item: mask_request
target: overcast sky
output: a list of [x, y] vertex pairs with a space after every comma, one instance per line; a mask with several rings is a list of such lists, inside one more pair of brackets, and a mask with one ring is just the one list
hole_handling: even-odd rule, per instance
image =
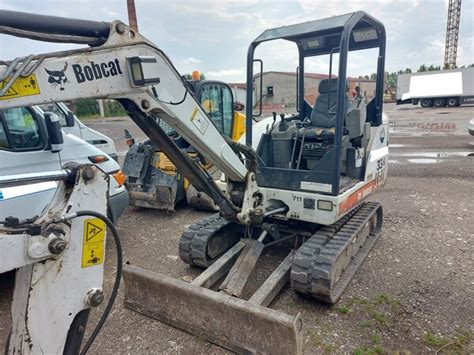
[[[215, 0], [170, 0], [166, 1], [136, 0], [139, 31], [165, 51], [182, 74], [197, 70], [205, 73], [208, 79], [217, 79], [229, 82], [244, 82], [246, 55], [249, 43], [265, 29], [361, 10], [365, 11], [385, 23], [387, 39], [386, 71], [395, 71], [409, 67], [417, 69], [421, 64], [443, 65], [448, 0], [430, 1], [415, 0], [331, 1], [311, 0], [283, 1], [241, 0], [237, 1]], [[0, 0], [0, 5], [3, 9], [77, 18], [108, 21], [119, 19], [127, 23], [126, 0], [40, 0]], [[463, 0], [457, 62], [459, 66], [474, 63], [474, 0]], [[37, 42], [4, 35], [0, 35], [0, 60], [12, 59], [17, 56], [71, 48], [71, 46]], [[264, 59], [265, 70], [293, 71], [296, 66], [296, 50], [293, 45], [281, 41], [272, 45], [261, 46], [257, 53]], [[367, 59], [358, 54], [350, 58], [349, 75], [356, 76], [375, 72], [374, 52]], [[328, 70], [326, 61], [314, 60], [307, 67], [307, 71], [324, 73]]]

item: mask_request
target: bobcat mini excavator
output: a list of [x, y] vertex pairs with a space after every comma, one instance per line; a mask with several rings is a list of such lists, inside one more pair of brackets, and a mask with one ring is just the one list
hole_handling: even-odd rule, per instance
[[[380, 235], [383, 210], [378, 203], [366, 202], [366, 198], [383, 186], [387, 177], [388, 121], [382, 112], [385, 51], [385, 32], [383, 24], [363, 11], [267, 30], [250, 43], [247, 58], [246, 144], [238, 144], [222, 135], [192, 94], [168, 57], [154, 44], [119, 21], [108, 23], [0, 11], [0, 32], [38, 40], [88, 44], [86, 48], [35, 55], [0, 62], [0, 109], [82, 98], [105, 98], [119, 100], [132, 119], [169, 158], [197, 190], [204, 192], [220, 207], [220, 213], [193, 224], [184, 231], [179, 246], [180, 257], [188, 264], [207, 269], [190, 283], [128, 265], [124, 265], [125, 303], [127, 307], [204, 338], [234, 351], [275, 354], [302, 353], [302, 323], [300, 315], [292, 316], [267, 307], [288, 281], [296, 292], [326, 303], [336, 303]], [[252, 120], [254, 104], [253, 90], [254, 64], [264, 64], [253, 55], [260, 44], [276, 40], [292, 41], [298, 50], [297, 77], [297, 106], [294, 115], [273, 120], [260, 137], [253, 133]], [[348, 52], [375, 48], [378, 53], [375, 97], [367, 104], [361, 97], [348, 103], [346, 79]], [[284, 242], [291, 242], [293, 248], [264, 283], [247, 299], [240, 298], [260, 255], [266, 248], [277, 246], [285, 250]], [[226, 194], [217, 186], [212, 177], [179, 148], [161, 128], [156, 118], [162, 119], [185, 139], [205, 158], [216, 165], [227, 177]], [[305, 60], [322, 55], [329, 59], [329, 79], [319, 82], [319, 95], [313, 107], [305, 101]], [[25, 342], [28, 334], [12, 334], [12, 339]], [[337, 63], [337, 73], [331, 73]]]

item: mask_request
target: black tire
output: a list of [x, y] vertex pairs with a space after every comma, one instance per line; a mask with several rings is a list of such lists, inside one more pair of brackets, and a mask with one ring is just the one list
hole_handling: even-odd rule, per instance
[[433, 106], [439, 108], [444, 107], [446, 104], [446, 102], [444, 98], [435, 98], [433, 101]]
[[459, 101], [458, 98], [454, 97], [450, 98], [449, 97], [446, 101], [447, 105], [450, 107], [455, 107], [459, 105]]
[[423, 99], [421, 99], [421, 106], [425, 108], [432, 107], [433, 103], [431, 99], [427, 98]]

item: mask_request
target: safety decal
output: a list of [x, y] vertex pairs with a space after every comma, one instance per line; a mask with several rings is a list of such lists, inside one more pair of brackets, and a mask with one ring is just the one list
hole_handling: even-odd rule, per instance
[[191, 120], [193, 124], [197, 127], [200, 132], [204, 135], [209, 125], [209, 123], [206, 118], [202, 115], [199, 115], [199, 110], [197, 106], [192, 113], [191, 116]]
[[89, 219], [84, 221], [84, 236], [83, 243], [82, 264], [82, 268], [94, 266], [102, 264], [104, 259], [104, 245], [106, 232], [106, 228], [105, 223], [101, 220], [97, 218]]
[[[35, 74], [32, 74], [26, 77], [21, 77], [17, 78], [4, 95], [0, 97], [0, 100], [6, 100], [20, 97], [40, 94], [40, 90], [38, 84]], [[9, 79], [8, 78], [0, 82], [0, 91], [8, 83]]]

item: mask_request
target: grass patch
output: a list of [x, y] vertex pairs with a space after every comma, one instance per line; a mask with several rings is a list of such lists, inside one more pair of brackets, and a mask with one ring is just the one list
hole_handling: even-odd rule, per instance
[[324, 352], [327, 353], [332, 353], [337, 352], [335, 351], [339, 348], [334, 344], [324, 344], [323, 347]]
[[340, 313], [341, 314], [346, 314], [350, 312], [351, 311], [350, 307], [349, 307], [345, 305], [340, 305], [342, 306], [333, 306], [332, 309]]
[[440, 347], [445, 345], [449, 343], [449, 341], [447, 338], [440, 336], [430, 332], [428, 332], [424, 334], [423, 339], [426, 345], [433, 347]]
[[379, 336], [375, 334], [374, 333], [371, 337], [371, 340], [373, 344], [378, 344], [379, 342]]
[[474, 338], [473, 332], [468, 331], [461, 327], [458, 327], [452, 337], [448, 337], [435, 334], [431, 332], [424, 333], [423, 339], [424, 343], [428, 346], [435, 349], [440, 353], [470, 353], [474, 350], [469, 346]]
[[380, 312], [374, 311], [371, 313], [372, 318], [378, 322], [382, 325], [386, 325], [387, 321], [388, 323], [388, 318], [386, 314]]
[[381, 346], [377, 345], [376, 346], [370, 347], [358, 347], [355, 349], [354, 350], [353, 354], [356, 355], [372, 355], [381, 354], [385, 353], [385, 351]]
[[374, 299], [376, 303], [390, 305], [388, 306], [396, 307], [400, 306], [400, 301], [397, 299], [387, 294], [383, 293], [380, 293], [375, 295], [375, 299]]
[[371, 327], [373, 324], [374, 323], [370, 320], [365, 320], [361, 322], [360, 321], [360, 326], [364, 327], [365, 328]]

